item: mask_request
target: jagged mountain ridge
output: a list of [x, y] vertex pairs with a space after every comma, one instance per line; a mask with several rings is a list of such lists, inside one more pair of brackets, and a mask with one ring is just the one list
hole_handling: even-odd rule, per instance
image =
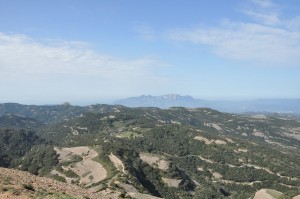
[[214, 109], [225, 112], [237, 112], [235, 113], [252, 112], [285, 113], [300, 114], [300, 99], [270, 99], [248, 100], [238, 100], [234, 101], [226, 100], [218, 100], [220, 101], [210, 100], [196, 99], [190, 96], [183, 96], [176, 94], [170, 94], [166, 95], [158, 96], [145, 95], [118, 100], [113, 103], [118, 104], [130, 107], [157, 107], [161, 108], [178, 107], [203, 108], [205, 107]]
[[[130, 107], [149, 107], [168, 108], [173, 106], [184, 107], [199, 107], [199, 100], [197, 100], [190, 96], [183, 96], [176, 94], [166, 94], [168, 95], [156, 96], [148, 95], [144, 95], [137, 97], [132, 97], [115, 101], [114, 104], [118, 104]], [[202, 100], [200, 100], [204, 103], [206, 101]]]

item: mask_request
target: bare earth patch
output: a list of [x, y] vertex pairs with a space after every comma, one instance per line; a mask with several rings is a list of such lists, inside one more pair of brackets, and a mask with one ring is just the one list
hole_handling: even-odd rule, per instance
[[209, 159], [207, 159], [199, 155], [198, 157], [202, 160], [209, 163], [217, 163]]
[[253, 135], [259, 137], [266, 137], [266, 135], [265, 134], [261, 132], [256, 130], [255, 128], [253, 131]]
[[278, 198], [273, 196], [269, 193], [267, 193], [271, 191], [277, 194], [278, 195], [282, 194], [281, 193], [274, 190], [262, 189], [257, 192], [256, 193], [253, 199], [275, 199]]
[[150, 166], [161, 169], [162, 170], [168, 170], [169, 166], [169, 162], [163, 159], [165, 157], [161, 156], [148, 153], [140, 153], [140, 156], [141, 160], [149, 164]]
[[97, 157], [98, 153], [94, 150], [86, 146], [81, 146], [83, 147], [61, 148], [54, 148], [60, 156], [59, 157], [60, 162], [65, 162], [71, 159], [73, 155], [77, 155], [82, 156], [83, 160], [76, 163], [71, 167], [72, 166], [66, 166], [65, 168], [71, 170], [77, 174], [80, 178], [80, 184], [85, 185], [90, 185], [94, 183], [96, 183], [103, 180], [107, 177], [107, 172], [101, 164], [93, 160], [93, 158]]
[[59, 155], [58, 159], [60, 160], [58, 161], [62, 161], [65, 162], [71, 160], [73, 153], [65, 148], [54, 147], [54, 149]]
[[229, 138], [225, 138], [228, 142], [232, 143], [236, 143], [231, 139]]
[[226, 142], [222, 140], [215, 140], [206, 138], [202, 136], [198, 135], [199, 136], [195, 136], [194, 139], [202, 141], [206, 142], [204, 143], [208, 145], [213, 143], [220, 144], [226, 144]]
[[261, 114], [256, 114], [258, 115], [253, 115], [252, 118], [257, 119], [268, 119], [265, 115]]
[[300, 141], [300, 128], [299, 127], [297, 128], [293, 128], [289, 130], [291, 131], [283, 132], [282, 133], [282, 134], [288, 137], [291, 137], [296, 139]]
[[118, 170], [123, 172], [124, 174], [125, 172], [125, 168], [123, 162], [117, 157], [112, 153], [109, 155], [110, 160], [114, 163], [114, 164], [117, 169]]
[[223, 177], [220, 173], [210, 170], [212, 174], [215, 179], [219, 179]]
[[244, 148], [238, 148], [237, 152], [245, 152], [243, 153], [248, 152], [248, 150]]
[[197, 135], [199, 136], [195, 136], [194, 139], [202, 141], [206, 142], [204, 143], [206, 144], [210, 144], [214, 141], [212, 140], [210, 140], [204, 137]]
[[215, 140], [215, 143], [218, 144], [226, 144], [226, 142], [222, 140]]
[[204, 171], [204, 168], [202, 167], [198, 167], [197, 170], [202, 171]]
[[219, 131], [223, 130], [222, 129], [219, 124], [213, 123], [204, 123], [204, 125], [210, 127], [214, 128]]
[[179, 185], [182, 180], [175, 179], [165, 178], [163, 176], [162, 181], [168, 185], [169, 187], [173, 187], [178, 188]]

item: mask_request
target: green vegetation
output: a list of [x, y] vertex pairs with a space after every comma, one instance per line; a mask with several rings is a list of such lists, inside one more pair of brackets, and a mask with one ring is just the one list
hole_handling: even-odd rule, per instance
[[83, 159], [81, 156], [77, 155], [72, 155], [71, 159], [68, 161], [63, 162], [58, 165], [65, 166], [71, 165], [71, 166], [76, 163], [82, 161]]
[[[107, 172], [107, 180], [108, 180], [117, 174], [117, 170], [115, 168], [113, 164], [110, 160], [108, 156], [108, 154], [104, 154], [101, 152], [99, 154], [99, 156], [95, 157], [93, 160], [98, 162], [104, 167]], [[96, 150], [98, 151], [102, 151], [103, 150]]]
[[296, 196], [300, 195], [300, 189], [296, 190], [292, 190], [288, 191], [281, 195], [278, 199], [291, 199], [295, 196]]
[[6, 187], [1, 187], [1, 192], [8, 192], [13, 194], [11, 195], [17, 195], [15, 196], [20, 195], [21, 191], [15, 187], [13, 186], [4, 186]]
[[273, 197], [277, 198], [281, 196], [282, 194], [283, 193], [273, 190], [267, 189], [267, 193], [271, 195]]
[[34, 132], [30, 130], [10, 129], [0, 129], [0, 166], [4, 167], [8, 167], [12, 166], [13, 162], [13, 160], [15, 160], [25, 155], [34, 145], [41, 144], [46, 144], [47, 142], [39, 137]]
[[79, 176], [73, 171], [69, 169], [67, 171], [62, 168], [61, 163], [59, 163], [55, 168], [59, 173], [63, 174], [67, 177], [72, 178], [79, 178]]
[[54, 166], [58, 164], [58, 156], [53, 148], [53, 146], [43, 145], [37, 145], [32, 147], [30, 151], [26, 153], [23, 157], [15, 161], [14, 161], [13, 165], [14, 165], [22, 170], [27, 171], [33, 174], [42, 176], [48, 173]]
[[35, 191], [34, 187], [30, 184], [23, 184], [23, 188], [24, 188], [30, 191]]
[[58, 193], [50, 192], [43, 190], [39, 190], [34, 194], [33, 198], [36, 199], [43, 199], [48, 197], [58, 199], [76, 199], [78, 198], [74, 197], [68, 195], [64, 193]]
[[57, 175], [51, 175], [51, 179], [52, 178], [55, 180], [62, 182], [66, 182], [66, 179], [64, 177]]
[[[300, 180], [300, 141], [294, 138], [294, 134], [299, 134], [300, 122], [290, 118], [282, 119], [283, 116], [272, 115], [265, 119], [259, 119], [244, 115], [236, 115], [224, 113], [209, 109], [189, 109], [177, 107], [165, 110], [154, 108], [129, 108], [118, 106], [95, 105], [90, 107], [78, 107], [69, 105], [49, 106], [30, 106], [26, 108], [21, 105], [10, 105], [0, 106], [0, 113], [5, 109], [6, 113], [23, 114], [27, 117], [32, 117], [39, 122], [47, 122], [47, 124], [30, 128], [36, 130], [6, 129], [0, 129], [0, 160], [1, 166], [18, 168], [39, 175], [47, 175], [53, 168], [70, 178], [78, 178], [77, 174], [70, 170], [65, 172], [60, 166], [70, 166], [82, 160], [82, 157], [74, 155], [72, 159], [63, 163], [58, 163], [58, 157], [52, 146], [68, 147], [79, 146], [92, 146], [100, 155], [93, 159], [102, 164], [109, 175], [106, 179], [93, 185], [100, 185], [100, 190], [110, 187], [122, 190], [116, 182], [133, 185], [140, 192], [166, 198], [216, 198], [241, 199], [252, 197], [257, 190], [264, 188], [272, 189], [282, 192], [281, 196], [276, 192], [269, 192], [275, 197], [286, 199], [299, 194]], [[158, 161], [152, 166], [140, 159], [141, 152], [149, 153], [163, 158], [168, 164], [167, 170], [160, 168]], [[112, 153], [121, 159], [126, 169], [126, 173], [117, 170], [108, 156]], [[170, 186], [163, 182], [162, 178], [180, 179], [178, 188]], [[57, 175], [52, 175], [55, 179], [65, 182], [65, 178]], [[10, 124], [20, 124], [12, 119]], [[204, 139], [195, 139], [197, 136]], [[206, 138], [211, 142], [205, 142]]]
[[0, 127], [5, 128], [17, 128], [30, 129], [34, 129], [41, 128], [43, 125], [43, 123], [37, 120], [33, 119], [29, 117], [25, 117], [17, 115], [7, 114], [6, 115], [0, 116]]
[[142, 134], [140, 133], [128, 131], [127, 132], [123, 132], [119, 134], [115, 135], [118, 137], [122, 138], [126, 138], [133, 139], [138, 137], [142, 137]]

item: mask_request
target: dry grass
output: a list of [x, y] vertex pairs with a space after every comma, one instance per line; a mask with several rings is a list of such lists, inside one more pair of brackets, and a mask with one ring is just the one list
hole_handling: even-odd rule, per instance
[[169, 187], [173, 187], [178, 188], [179, 185], [182, 180], [175, 179], [165, 178], [163, 176], [162, 181], [168, 185]]
[[112, 152], [109, 156], [110, 159], [113, 163], [117, 169], [118, 170], [123, 172], [124, 174], [125, 172], [125, 168], [123, 162], [117, 157], [116, 157]]
[[80, 184], [85, 185], [91, 185], [91, 184], [99, 182], [103, 180], [107, 177], [107, 172], [101, 164], [92, 159], [98, 156], [98, 154], [96, 151], [85, 146], [81, 146], [83, 147], [61, 148], [55, 148], [55, 149], [60, 156], [59, 157], [60, 162], [64, 162], [69, 161], [72, 157], [73, 155], [77, 155], [82, 156], [83, 160], [76, 163], [74, 165], [65, 167], [67, 169], [69, 169], [76, 173], [80, 178]]
[[226, 144], [226, 141], [220, 140], [215, 140], [206, 138], [202, 136], [198, 135], [199, 136], [195, 136], [194, 139], [202, 141], [206, 142], [204, 143], [208, 145], [213, 143], [218, 144]]
[[253, 135], [259, 137], [266, 137], [266, 136], [263, 132], [257, 131], [255, 128], [253, 131]]
[[236, 151], [241, 152], [245, 152], [243, 153], [248, 152], [248, 150], [244, 148], [238, 148], [238, 150]]
[[151, 166], [157, 168], [158, 168], [165, 171], [166, 170], [168, 170], [169, 166], [169, 162], [165, 160], [163, 156], [156, 155], [148, 153], [140, 153], [140, 156], [141, 160], [147, 163]]
[[215, 179], [219, 179], [223, 177], [222, 176], [220, 173], [216, 172], [212, 172], [212, 174]]
[[274, 190], [266, 189], [262, 189], [257, 192], [256, 193], [253, 199], [276, 199], [283, 193], [278, 192]]

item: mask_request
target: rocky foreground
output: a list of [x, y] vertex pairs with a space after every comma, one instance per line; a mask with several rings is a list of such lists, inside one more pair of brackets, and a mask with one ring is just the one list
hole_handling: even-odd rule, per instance
[[70, 198], [86, 198], [97, 199], [95, 198], [111, 199], [118, 198], [119, 193], [117, 193], [111, 190], [107, 190], [99, 192], [94, 192], [91, 190], [85, 189], [78, 186], [64, 183], [53, 180], [48, 178], [35, 176], [26, 172], [4, 168], [0, 168], [0, 198], [22, 199], [33, 198], [58, 198], [62, 196], [70, 196]]

